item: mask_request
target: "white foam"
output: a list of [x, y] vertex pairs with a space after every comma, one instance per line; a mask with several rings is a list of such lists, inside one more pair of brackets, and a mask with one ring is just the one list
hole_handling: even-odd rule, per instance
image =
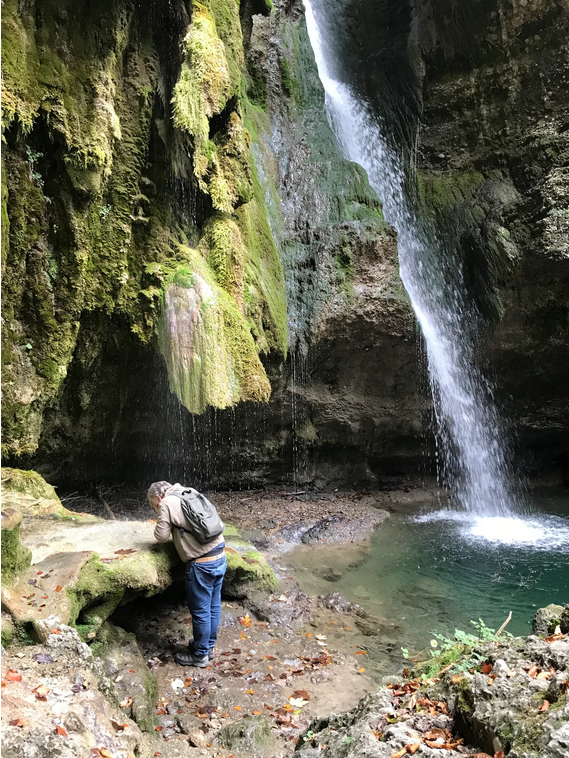
[[469, 533], [474, 536], [481, 537], [491, 542], [497, 542], [510, 545], [521, 544], [535, 544], [544, 538], [547, 530], [535, 522], [530, 522], [517, 518], [495, 517], [488, 517], [486, 518], [478, 518], [470, 528]]
[[418, 514], [411, 520], [417, 524], [424, 524], [440, 522], [454, 523], [458, 525], [458, 535], [467, 540], [485, 541], [491, 543], [523, 548], [531, 548], [540, 551], [569, 551], [569, 521], [560, 517], [547, 515], [525, 519], [513, 517], [476, 517], [469, 513], [447, 509]]

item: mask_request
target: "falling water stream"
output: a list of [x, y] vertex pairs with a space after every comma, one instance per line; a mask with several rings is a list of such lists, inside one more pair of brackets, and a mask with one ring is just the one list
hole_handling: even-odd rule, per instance
[[391, 147], [382, 130], [382, 122], [349, 85], [333, 78], [334, 64], [319, 22], [326, 22], [327, 4], [318, 0], [305, 0], [308, 33], [315, 55], [319, 75], [325, 90], [329, 118], [345, 156], [366, 169], [370, 183], [383, 201], [385, 218], [398, 232], [400, 273], [425, 338], [439, 439], [444, 455], [443, 474], [452, 499], [465, 510], [479, 515], [506, 517], [519, 508], [512, 486], [505, 443], [491, 391], [474, 361], [475, 325], [480, 319], [462, 284], [457, 267], [452, 265], [453, 254], [437, 236], [435, 227], [419, 215], [413, 195], [406, 187], [407, 179], [403, 157]]

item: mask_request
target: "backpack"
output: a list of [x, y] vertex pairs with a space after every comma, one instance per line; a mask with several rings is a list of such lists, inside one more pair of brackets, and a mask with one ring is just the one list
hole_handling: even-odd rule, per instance
[[180, 499], [183, 513], [190, 525], [191, 529], [187, 530], [182, 527], [183, 531], [188, 531], [200, 544], [205, 544], [212, 541], [222, 533], [225, 527], [214, 505], [202, 494], [192, 488], [188, 488], [176, 494]]

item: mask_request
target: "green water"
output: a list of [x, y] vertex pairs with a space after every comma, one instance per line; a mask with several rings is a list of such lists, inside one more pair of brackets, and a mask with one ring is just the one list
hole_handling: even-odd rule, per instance
[[396, 513], [375, 532], [369, 552], [350, 546], [340, 548], [304, 546], [295, 549], [286, 559], [295, 570], [301, 584], [311, 594], [338, 592], [351, 601], [359, 603], [379, 621], [375, 635], [365, 637], [367, 649], [377, 662], [396, 662], [402, 646], [417, 653], [428, 649], [434, 632], [451, 636], [455, 628], [475, 632], [469, 621], [481, 619], [489, 626], [497, 629], [512, 611], [512, 619], [507, 628], [514, 635], [528, 635], [535, 610], [550, 603], [569, 604], [569, 497], [543, 497], [533, 499], [531, 515], [524, 519], [478, 519], [447, 511], [418, 507], [414, 512]]

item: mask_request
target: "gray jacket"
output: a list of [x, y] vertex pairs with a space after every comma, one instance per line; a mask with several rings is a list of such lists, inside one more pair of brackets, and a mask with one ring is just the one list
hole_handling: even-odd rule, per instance
[[185, 562], [204, 555], [224, 542], [224, 536], [220, 535], [209, 543], [201, 544], [187, 531], [181, 531], [180, 526], [188, 530], [190, 526], [182, 511], [181, 500], [175, 493], [181, 492], [186, 488], [179, 484], [174, 484], [166, 493], [160, 504], [160, 510], [154, 533], [155, 539], [160, 543], [167, 542], [171, 536], [181, 560]]

